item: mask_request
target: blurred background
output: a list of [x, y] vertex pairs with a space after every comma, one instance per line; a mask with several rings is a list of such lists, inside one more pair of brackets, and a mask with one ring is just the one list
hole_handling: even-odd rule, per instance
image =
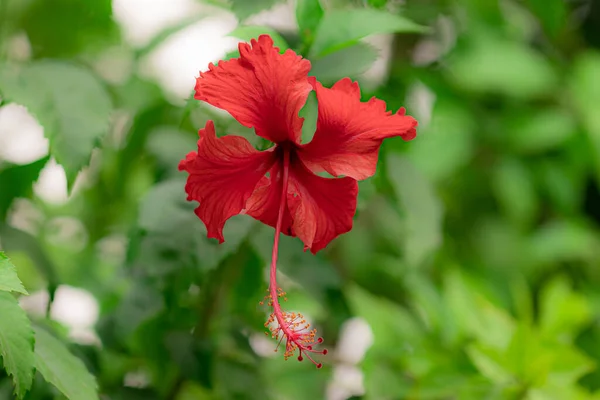
[[[10, 259], [29, 294], [17, 298], [34, 326], [42, 326], [51, 337], [36, 332], [35, 363], [38, 372], [25, 399], [185, 400], [198, 399], [532, 399], [600, 399], [600, 0], [112, 0], [0, 0], [0, 247]], [[312, 74], [328, 86], [346, 75], [360, 82], [364, 100], [377, 95], [394, 111], [403, 105], [420, 123], [415, 141], [387, 140], [381, 150], [377, 175], [361, 183], [355, 227], [316, 256], [303, 252], [301, 240], [284, 237], [280, 249], [280, 284], [288, 294], [287, 309], [302, 312], [318, 328], [329, 351], [321, 370], [273, 352], [276, 343], [262, 333], [268, 310], [258, 305], [267, 288], [267, 269], [274, 231], [243, 215], [227, 222], [223, 246], [210, 239], [183, 191], [186, 175], [177, 171], [178, 161], [195, 148], [198, 129], [214, 119], [218, 134], [242, 134], [258, 146], [255, 135], [224, 112], [192, 99], [195, 77], [211, 63], [236, 56], [237, 43], [268, 32], [282, 50], [289, 47], [312, 61]], [[0, 341], [5, 369], [10, 371], [10, 336], [1, 335], [14, 324], [0, 311]], [[316, 122], [316, 98], [312, 94], [302, 112], [306, 119], [302, 139], [309, 141]], [[0, 399], [11, 399], [15, 378], [0, 368]], [[43, 350], [47, 344], [68, 346], [64, 353]]]

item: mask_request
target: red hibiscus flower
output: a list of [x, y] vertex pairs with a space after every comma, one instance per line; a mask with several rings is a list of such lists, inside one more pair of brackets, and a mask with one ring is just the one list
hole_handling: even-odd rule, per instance
[[[278, 298], [285, 294], [276, 284], [276, 265], [280, 233], [298, 237], [312, 253], [318, 252], [337, 236], [351, 230], [356, 207], [358, 181], [375, 174], [379, 148], [383, 139], [398, 136], [408, 141], [415, 137], [417, 122], [401, 108], [396, 114], [386, 111], [386, 103], [375, 98], [361, 103], [359, 85], [345, 77], [330, 88], [325, 88], [313, 77], [309, 77], [310, 62], [290, 50], [281, 54], [267, 34], [256, 39], [239, 45], [240, 58], [209, 65], [209, 70], [200, 74], [195, 87], [195, 98], [227, 111], [244, 126], [255, 129], [257, 135], [274, 143], [275, 147], [259, 152], [243, 137], [231, 135], [217, 137], [212, 120], [199, 133], [198, 150], [188, 154], [178, 167], [190, 173], [185, 188], [189, 199], [200, 202], [195, 212], [207, 227], [208, 237], [224, 241], [223, 226], [231, 216], [244, 213], [275, 228], [268, 301], [273, 311], [265, 326], [276, 324], [271, 330], [273, 337], [285, 342], [285, 358], [292, 356], [298, 350], [299, 361], [305, 356], [319, 367], [310, 354], [326, 354], [326, 350], [316, 351], [312, 346], [322, 341], [299, 314], [286, 312], [281, 309]], [[317, 129], [311, 143], [301, 144], [302, 119], [298, 115], [312, 89], [316, 92], [318, 103]], [[320, 177], [316, 172], [326, 172], [338, 178]]]

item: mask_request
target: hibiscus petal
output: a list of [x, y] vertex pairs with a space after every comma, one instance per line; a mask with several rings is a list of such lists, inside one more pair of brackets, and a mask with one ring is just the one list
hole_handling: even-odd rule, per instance
[[227, 111], [243, 125], [250, 128], [255, 128], [257, 135], [277, 143], [289, 140], [299, 143], [303, 120], [298, 115], [312, 89], [307, 78], [311, 63], [289, 49], [283, 55], [273, 45], [273, 40], [267, 35], [262, 35], [256, 40], [252, 39], [251, 44], [243, 43], [239, 44], [240, 58], [219, 62], [217, 67], [211, 63], [207, 72], [200, 73], [200, 77], [196, 79], [195, 98], [206, 102]]
[[179, 169], [187, 171], [189, 175], [185, 189], [188, 195], [188, 200], [194, 200], [200, 203], [195, 212], [206, 226], [209, 238], [217, 238], [221, 244], [224, 240], [223, 233], [223, 227], [227, 219], [240, 213], [259, 182], [276, 160], [273, 151], [258, 151], [243, 137], [230, 135], [217, 138], [215, 132], [213, 121], [208, 121], [204, 129], [200, 129], [200, 136], [197, 153], [191, 152], [179, 163]]
[[349, 177], [333, 179], [324, 178], [313, 174], [298, 158], [293, 157], [290, 166], [290, 174], [287, 200], [293, 223], [293, 229], [295, 233], [305, 244], [305, 249], [310, 249], [313, 254], [326, 247], [328, 243], [336, 237], [351, 230], [356, 209], [358, 189], [357, 181]]
[[316, 92], [318, 103], [318, 112], [317, 129], [312, 141], [300, 147], [299, 154], [303, 162], [312, 170], [316, 172], [325, 171], [334, 176], [344, 175], [359, 180], [372, 176], [376, 170], [379, 149], [383, 139], [400, 135], [406, 141], [415, 138], [417, 122], [414, 118], [404, 115], [405, 111], [403, 107], [395, 114], [386, 111], [385, 101], [373, 98], [367, 102], [360, 102], [360, 90], [358, 84], [347, 78], [340, 80], [330, 89], [324, 87], [311, 76], [310, 81]]
[[[276, 228], [282, 190], [282, 178], [283, 172], [281, 163], [275, 163], [269, 172], [269, 177], [263, 177], [257, 186], [253, 194], [248, 200], [246, 204], [246, 214], [247, 214], [269, 226]], [[292, 219], [286, 203], [282, 220], [281, 232], [289, 236], [295, 236], [292, 227]]]

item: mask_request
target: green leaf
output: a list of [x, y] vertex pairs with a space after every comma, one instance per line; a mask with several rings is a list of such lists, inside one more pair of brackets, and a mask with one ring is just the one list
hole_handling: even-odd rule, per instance
[[405, 212], [407, 232], [404, 246], [407, 262], [412, 265], [419, 265], [441, 244], [442, 236], [441, 232], [443, 215], [442, 205], [433, 187], [424, 175], [419, 172], [408, 159], [393, 155], [387, 158], [386, 162], [388, 178], [400, 203], [401, 210]]
[[9, 259], [4, 253], [0, 251], [0, 290], [5, 291], [13, 291], [18, 292], [24, 294], [28, 294], [17, 275], [16, 269]]
[[250, 16], [255, 14], [261, 11], [266, 10], [271, 8], [278, 2], [283, 0], [229, 0], [231, 4], [231, 8], [235, 15], [241, 21], [246, 19]]
[[480, 344], [474, 344], [466, 347], [466, 352], [473, 363], [482, 374], [495, 383], [501, 385], [510, 382], [512, 378], [510, 372], [505, 369], [503, 354], [496, 349]]
[[264, 34], [268, 34], [273, 40], [274, 46], [279, 48], [280, 52], [284, 51], [289, 48], [289, 46], [285, 39], [275, 30], [273, 28], [261, 26], [240, 26], [227, 35], [233, 37], [249, 43], [251, 39], [257, 39], [260, 35]]
[[474, 133], [476, 125], [468, 109], [460, 105], [453, 96], [438, 98], [433, 108], [431, 121], [422, 128], [418, 128], [418, 139], [411, 142], [407, 155], [417, 168], [424, 173], [426, 177], [435, 182], [441, 182], [448, 179], [471, 160], [474, 150]]
[[315, 92], [310, 92], [306, 102], [299, 114], [300, 117], [305, 119], [302, 126], [302, 143], [307, 143], [311, 141], [314, 136], [316, 129], [318, 113], [318, 104]]
[[316, 60], [312, 61], [312, 66], [310, 74], [314, 76], [321, 82], [326, 84], [335, 82], [343, 77], [354, 77], [366, 71], [378, 57], [378, 52], [373, 46], [359, 42], [353, 46], [336, 51]]
[[525, 2], [532, 11], [540, 20], [544, 28], [551, 36], [556, 37], [564, 27], [568, 20], [568, 7], [566, 2], [562, 0], [527, 0]]
[[537, 193], [534, 189], [532, 176], [530, 172], [520, 160], [516, 159], [506, 159], [501, 161], [494, 171], [492, 178], [492, 185], [499, 202], [506, 212], [508, 216], [518, 223], [528, 224], [536, 217], [539, 205]]
[[296, 17], [300, 33], [303, 37], [312, 38], [314, 32], [323, 16], [323, 9], [319, 0], [296, 0]]
[[0, 190], [0, 221], [5, 218], [12, 202], [16, 198], [21, 197], [25, 197], [32, 191], [32, 185], [38, 178], [40, 172], [50, 158], [48, 156], [26, 165], [11, 165], [6, 167], [0, 171], [0, 187], [5, 188], [10, 188], [10, 190]]
[[547, 284], [543, 289], [540, 297], [540, 327], [542, 332], [551, 338], [559, 338], [563, 339], [568, 337], [573, 338], [578, 334], [581, 327], [590, 322], [592, 313], [588, 303], [584, 297], [578, 293], [574, 292], [564, 277], [559, 277]]
[[65, 169], [69, 188], [71, 188], [80, 169], [88, 164], [93, 150], [107, 132], [109, 127], [109, 120], [112, 110], [111, 102], [107, 92], [98, 79], [88, 70], [69, 63], [45, 60], [36, 62], [20, 68], [10, 67], [0, 68], [0, 92], [5, 100], [26, 106], [44, 128], [44, 135], [50, 139], [50, 152]]
[[179, 175], [180, 173], [176, 167], [179, 161], [184, 158], [186, 154], [197, 149], [197, 138], [179, 130], [171, 126], [159, 126], [152, 130], [149, 135], [146, 145], [147, 151], [155, 157], [159, 165], [170, 173]]
[[98, 400], [97, 385], [95, 379], [88, 371], [82, 360], [70, 353], [65, 344], [53, 336], [42, 328], [36, 327], [35, 332], [36, 343], [35, 348], [35, 361], [36, 367], [46, 381], [52, 384], [70, 400]]
[[497, 93], [520, 98], [525, 98], [545, 95], [551, 91], [557, 82], [555, 72], [550, 63], [537, 51], [520, 43], [509, 41], [503, 38], [496, 38], [482, 33], [462, 52], [457, 54], [450, 63], [453, 80], [461, 87], [470, 91], [480, 93]]
[[426, 28], [413, 22], [406, 18], [383, 11], [372, 9], [365, 8], [361, 9], [334, 10], [325, 14], [321, 20], [316, 33], [315, 40], [311, 48], [311, 55], [325, 55], [334, 51], [348, 46], [365, 37], [375, 34], [402, 32], [405, 33], [421, 33], [426, 31]]
[[204, 268], [210, 269], [216, 266], [219, 261], [237, 249], [252, 227], [254, 222], [253, 218], [243, 215], [235, 216], [228, 220], [224, 228], [225, 243], [220, 244], [214, 239], [207, 239], [205, 226], [193, 211], [198, 203], [186, 201], [186, 195], [184, 190], [185, 180], [178, 178], [162, 182], [153, 187], [144, 197], [141, 202], [138, 219], [139, 226], [150, 234], [147, 238], [152, 246], [146, 253], [159, 252], [161, 248], [175, 251], [189, 256], [197, 252], [198, 260]]
[[557, 108], [553, 109], [546, 109], [531, 111], [519, 117], [512, 119], [508, 129], [508, 138], [514, 149], [526, 153], [543, 152], [558, 147], [575, 134], [577, 128], [575, 119], [571, 115], [571, 114], [562, 108]]
[[592, 228], [578, 222], [565, 220], [554, 220], [544, 225], [530, 235], [529, 243], [534, 261], [542, 265], [551, 263], [564, 262], [578, 260], [597, 260], [600, 253], [598, 249], [600, 246], [600, 241]]
[[568, 75], [572, 78], [571, 85], [571, 89], [572, 95], [575, 101], [575, 105], [589, 136], [593, 148], [597, 182], [600, 182], [600, 114], [597, 107], [600, 101], [600, 80], [597, 79], [600, 74], [600, 52], [591, 52], [584, 53], [575, 61], [573, 71]]
[[14, 297], [10, 293], [4, 292], [0, 292], [0, 350], [5, 370], [12, 376], [15, 387], [15, 393], [21, 400], [31, 387], [33, 380], [35, 360], [34, 357], [34, 337], [30, 322], [26, 314], [21, 308]]

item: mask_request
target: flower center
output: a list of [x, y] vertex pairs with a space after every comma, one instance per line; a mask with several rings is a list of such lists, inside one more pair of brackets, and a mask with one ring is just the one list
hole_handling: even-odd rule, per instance
[[281, 234], [282, 222], [286, 204], [289, 175], [290, 155], [290, 146], [282, 146], [283, 158], [283, 166], [282, 189], [275, 234], [270, 269], [269, 299], [267, 304], [273, 308], [273, 310], [264, 326], [267, 327], [274, 323], [276, 327], [270, 327], [271, 336], [279, 340], [278, 347], [274, 350], [277, 351], [282, 342], [285, 340], [285, 350], [284, 357], [286, 360], [294, 355], [298, 349], [298, 360], [303, 361], [303, 355], [307, 357], [317, 368], [321, 368], [322, 364], [317, 362], [311, 357], [311, 353], [326, 355], [328, 349], [318, 350], [314, 350], [312, 346], [322, 343], [324, 339], [316, 337], [316, 329], [310, 329], [310, 324], [306, 322], [302, 314], [296, 313], [290, 313], [282, 310], [279, 303], [279, 298], [282, 297], [287, 301], [286, 294], [282, 289], [277, 287], [276, 277], [279, 239]]

